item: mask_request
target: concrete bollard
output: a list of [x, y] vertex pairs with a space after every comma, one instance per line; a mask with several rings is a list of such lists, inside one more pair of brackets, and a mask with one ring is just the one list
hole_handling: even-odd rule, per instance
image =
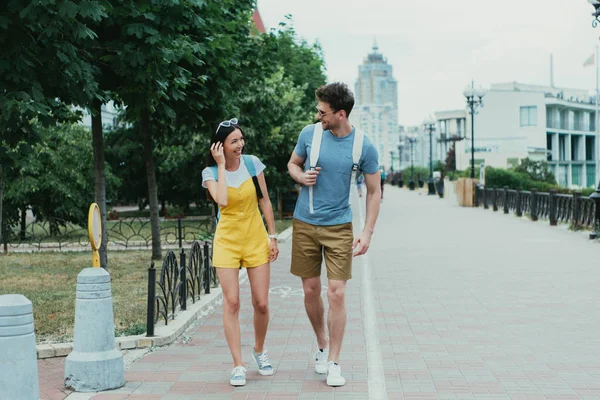
[[113, 310], [109, 273], [101, 268], [86, 268], [78, 275], [77, 284], [74, 341], [73, 351], [68, 355], [65, 365], [65, 385], [79, 392], [94, 392], [119, 388], [124, 385], [124, 366], [122, 354], [115, 346]]
[[0, 296], [0, 399], [39, 400], [39, 389], [36, 345], [33, 320], [32, 303], [24, 295], [10, 294]]

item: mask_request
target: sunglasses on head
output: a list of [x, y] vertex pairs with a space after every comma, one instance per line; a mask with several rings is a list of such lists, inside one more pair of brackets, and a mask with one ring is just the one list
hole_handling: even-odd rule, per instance
[[231, 118], [233, 119], [222, 121], [218, 126], [216, 132], [216, 134], [221, 126], [228, 128], [226, 127], [230, 127], [233, 125], [237, 125], [238, 123], [238, 119], [236, 118]]

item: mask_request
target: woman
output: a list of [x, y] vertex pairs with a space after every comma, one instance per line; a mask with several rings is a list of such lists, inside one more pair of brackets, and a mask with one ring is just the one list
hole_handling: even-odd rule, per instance
[[[239, 316], [239, 287], [238, 278], [240, 266], [246, 268], [250, 283], [254, 313], [255, 344], [252, 357], [257, 362], [260, 375], [272, 375], [274, 371], [263, 346], [269, 321], [268, 296], [270, 277], [270, 263], [276, 260], [279, 254], [277, 243], [273, 212], [263, 172], [265, 165], [255, 156], [242, 155], [245, 138], [236, 118], [220, 123], [211, 141], [208, 167], [202, 171], [202, 186], [207, 188], [212, 198], [218, 205], [220, 214], [213, 242], [213, 264], [216, 268], [223, 293], [223, 320], [226, 339], [233, 358], [234, 368], [231, 374], [230, 384], [234, 386], [242, 386], [246, 384], [246, 369], [242, 361]], [[257, 205], [262, 209], [268, 228], [268, 236]]]

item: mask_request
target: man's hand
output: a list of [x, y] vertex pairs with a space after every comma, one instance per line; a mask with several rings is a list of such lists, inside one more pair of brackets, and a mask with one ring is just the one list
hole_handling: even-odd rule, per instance
[[316, 183], [316, 181], [321, 169], [321, 167], [317, 167], [314, 169], [310, 169], [305, 172], [302, 180], [302, 184], [305, 186], [314, 186]]
[[372, 233], [363, 230], [359, 236], [354, 240], [353, 247], [353, 257], [360, 256], [366, 254], [370, 246], [370, 244]]

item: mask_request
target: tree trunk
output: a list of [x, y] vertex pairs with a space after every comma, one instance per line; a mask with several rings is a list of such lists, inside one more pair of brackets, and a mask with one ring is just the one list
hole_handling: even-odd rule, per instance
[[153, 143], [150, 128], [150, 117], [148, 109], [144, 109], [141, 113], [141, 132], [144, 151], [144, 158], [145, 162], [148, 188], [148, 198], [150, 209], [152, 240], [152, 260], [158, 260], [162, 259], [161, 249], [160, 232], [159, 207], [157, 192], [157, 186], [155, 172], [155, 167], [153, 157]]
[[92, 102], [91, 116], [92, 130], [92, 137], [94, 164], [95, 190], [95, 201], [98, 205], [101, 213], [102, 233], [102, 238], [101, 245], [99, 249], [100, 263], [101, 267], [108, 271], [107, 248], [108, 237], [107, 230], [106, 190], [105, 165], [103, 134], [101, 110], [102, 102], [97, 99]]
[[21, 240], [25, 240], [26, 238], [26, 220], [27, 206], [23, 206], [21, 209], [20, 218], [20, 236]]
[[3, 187], [2, 164], [0, 164], [0, 244], [4, 244], [4, 240], [3, 233], [4, 235], [3, 215], [2, 203], [3, 195]]

